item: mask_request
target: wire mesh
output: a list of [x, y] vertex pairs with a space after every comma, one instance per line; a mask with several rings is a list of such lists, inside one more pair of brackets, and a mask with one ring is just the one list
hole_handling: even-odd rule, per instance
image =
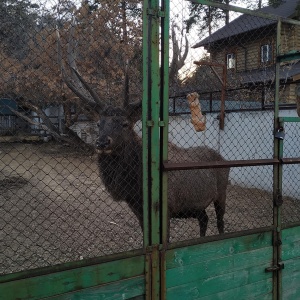
[[[180, 151], [173, 153], [171, 147], [169, 159], [174, 162], [241, 160], [272, 159], [274, 154], [274, 104], [275, 98], [277, 21], [252, 15], [243, 14], [196, 3], [178, 3], [174, 1], [171, 7], [170, 42], [170, 69], [178, 72], [170, 72], [169, 131], [169, 140], [176, 145], [186, 149], [186, 152]], [[181, 187], [185, 195], [189, 195], [181, 205], [183, 210], [171, 222], [171, 241], [179, 241], [199, 237], [199, 225], [205, 228], [208, 216], [208, 227], [206, 235], [216, 235], [220, 232], [220, 222], [224, 221], [224, 232], [235, 232], [273, 225], [273, 166], [247, 167], [231, 168], [228, 178], [219, 174], [225, 169], [210, 169], [198, 171], [190, 170], [169, 172], [169, 187], [175, 176], [186, 178]], [[296, 103], [295, 88], [297, 84], [298, 60], [281, 63], [279, 74], [279, 102], [281, 116], [296, 116]], [[297, 165], [284, 167], [283, 185], [284, 201], [289, 209], [285, 214], [291, 220], [297, 218], [298, 205], [297, 178], [296, 173]], [[300, 27], [283, 22], [281, 35], [280, 54], [295, 52], [300, 48], [298, 38]], [[286, 129], [286, 134], [290, 134], [291, 139], [284, 142], [285, 151], [299, 157], [297, 142], [294, 142], [297, 128], [292, 132]], [[284, 8], [286, 13], [295, 9], [296, 4], [289, 3], [276, 8], [267, 6], [260, 11], [278, 15]], [[223, 219], [223, 210], [215, 209], [213, 203], [222, 201], [220, 194], [226, 197], [225, 214]], [[201, 108], [190, 105], [188, 99], [195, 91]], [[214, 155], [204, 156], [208, 149], [212, 149], [224, 158], [215, 159]], [[171, 212], [177, 200], [176, 196], [168, 201]], [[196, 129], [199, 124], [206, 127], [203, 132]], [[220, 187], [220, 183], [228, 183], [226, 188]], [[216, 214], [221, 219], [217, 223]]]
[[[300, 164], [288, 164], [283, 166], [283, 194], [287, 197], [283, 203], [283, 223], [292, 223], [300, 221], [299, 215], [300, 205], [299, 183], [300, 177]], [[286, 122], [284, 125], [284, 134], [285, 132], [283, 147], [283, 157], [286, 158], [291, 158], [291, 159], [300, 157], [299, 148], [299, 139], [298, 139], [300, 123], [292, 122]]]
[[[0, 81], [0, 221], [0, 273], [8, 273], [121, 252], [142, 247], [142, 232], [136, 215], [125, 201], [114, 202], [115, 196], [104, 183], [106, 169], [99, 166], [109, 155], [95, 153], [95, 146], [98, 135], [99, 108], [110, 105], [118, 110], [118, 120], [122, 130], [118, 132], [119, 140], [124, 137], [123, 130], [132, 133], [131, 127], [126, 129], [123, 121], [129, 102], [140, 100], [142, 87], [142, 6], [140, 1], [41, 1], [2, 1], [0, 5], [1, 20]], [[127, 164], [136, 174], [125, 184], [126, 188], [122, 198], [134, 202], [131, 206], [140, 206], [142, 197], [138, 201], [130, 195], [139, 193], [135, 185], [141, 186], [141, 172], [136, 166], [136, 151], [128, 152]], [[141, 127], [138, 122], [134, 131], [140, 133]], [[119, 176], [120, 181], [116, 186], [124, 184], [124, 178]], [[135, 181], [134, 191], [130, 186]], [[107, 108], [106, 117], [110, 117]]]
[[[8, 273], [142, 248], [142, 211], [141, 130], [139, 106], [128, 104], [140, 100], [142, 92], [142, 1], [41, 1], [5, 1], [0, 4], [1, 21], [0, 82], [0, 273]], [[240, 160], [273, 158], [273, 134], [276, 45], [276, 22], [265, 19], [184, 2], [171, 1], [170, 37], [169, 140], [176, 146], [170, 146], [169, 159], [178, 162], [191, 162], [200, 158], [204, 161]], [[272, 167], [249, 167], [226, 169], [217, 169], [169, 172], [170, 242], [199, 237], [199, 222], [203, 235], [216, 235], [219, 231], [234, 232], [272, 225]], [[298, 221], [298, 166], [292, 165], [284, 168], [284, 197], [286, 222]], [[298, 61], [282, 64], [280, 72], [280, 102], [295, 112], [295, 95]], [[206, 131], [195, 132], [191, 119], [187, 94], [198, 92], [205, 123]], [[282, 53], [298, 49], [298, 26], [283, 24]], [[298, 148], [292, 138], [299, 130], [289, 123], [286, 127], [285, 151], [287, 156], [298, 156]], [[207, 232], [203, 231], [209, 218]]]

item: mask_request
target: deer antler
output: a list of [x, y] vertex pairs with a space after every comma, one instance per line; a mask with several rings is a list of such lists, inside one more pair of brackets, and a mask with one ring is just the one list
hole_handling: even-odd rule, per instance
[[68, 65], [71, 72], [71, 80], [66, 74], [63, 62], [61, 51], [60, 37], [58, 29], [56, 30], [57, 34], [58, 50], [58, 58], [61, 69], [63, 79], [66, 84], [72, 91], [76, 96], [78, 96], [83, 103], [86, 109], [89, 110], [88, 106], [95, 108], [96, 106], [100, 110], [102, 110], [107, 106], [102, 102], [100, 98], [97, 94], [92, 88], [83, 78], [78, 72], [76, 63], [74, 29], [75, 30], [74, 21], [70, 28], [70, 33], [68, 39], [68, 44], [67, 55]]
[[90, 85], [87, 84], [87, 83], [82, 77], [79, 73], [77, 69], [73, 68], [72, 69], [73, 71], [76, 75], [80, 81], [86, 89], [90, 94], [95, 102], [102, 108], [104, 108], [105, 105], [102, 102], [96, 92], [92, 89]]

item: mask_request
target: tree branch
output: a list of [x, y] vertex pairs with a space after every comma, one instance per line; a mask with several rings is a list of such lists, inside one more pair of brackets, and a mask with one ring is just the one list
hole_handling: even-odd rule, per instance
[[17, 111], [10, 107], [9, 108], [13, 113], [29, 123], [30, 124], [41, 127], [43, 130], [48, 131], [56, 138], [61, 140], [62, 138], [58, 132], [56, 131], [58, 130], [52, 131], [49, 127], [42, 123], [33, 121], [31, 118], [22, 113]]

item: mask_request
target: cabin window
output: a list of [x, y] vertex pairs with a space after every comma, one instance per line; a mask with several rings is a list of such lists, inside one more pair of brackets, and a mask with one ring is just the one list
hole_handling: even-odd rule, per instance
[[229, 54], [228, 53], [226, 57], [227, 63], [226, 61], [227, 65], [227, 69], [235, 69], [236, 65], [236, 57], [234, 53], [230, 53]]
[[270, 44], [266, 44], [261, 46], [261, 63], [267, 63], [271, 62], [272, 58], [272, 46]]

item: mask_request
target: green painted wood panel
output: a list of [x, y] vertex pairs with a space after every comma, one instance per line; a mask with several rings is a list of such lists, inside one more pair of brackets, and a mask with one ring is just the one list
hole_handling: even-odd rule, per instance
[[[177, 268], [173, 268], [166, 271], [166, 276], [167, 288], [188, 283], [188, 282], [212, 277], [230, 272], [242, 270], [250, 267], [259, 265], [259, 266], [263, 271], [265, 267], [269, 267], [272, 263], [273, 250], [272, 247], [268, 247], [243, 253], [239, 253], [234, 255], [227, 256], [217, 259], [210, 260], [206, 261], [196, 264], [184, 266]], [[201, 253], [198, 254], [201, 256]]]
[[139, 277], [133, 278], [116, 282], [113, 283], [86, 289], [74, 293], [70, 293], [48, 298], [54, 300], [103, 300], [101, 299], [109, 300], [120, 299], [124, 300], [133, 298], [137, 299], [138, 296], [142, 296], [139, 298], [141, 299], [145, 298], [143, 296], [145, 292], [145, 280], [143, 275]]
[[262, 295], [262, 299], [269, 299], [273, 289], [272, 273], [266, 273], [264, 268], [271, 267], [273, 258], [272, 232], [263, 233], [218, 241], [177, 249], [168, 250], [166, 255], [167, 259], [166, 281], [167, 293], [167, 299], [230, 299], [239, 292], [239, 297], [234, 299], [244, 299], [245, 294], [252, 298]]
[[[174, 287], [167, 289], [167, 298], [172, 300], [175, 299], [202, 299], [202, 297], [211, 295], [226, 291], [233, 289], [242, 289], [242, 287], [259, 281], [265, 282], [265, 289], [264, 293], [267, 293], [273, 290], [272, 277], [272, 273], [265, 273], [265, 265], [260, 265], [237, 271], [238, 272], [231, 272], [228, 269], [228, 273], [218, 276], [190, 282], [186, 284]], [[251, 295], [250, 290], [247, 294]]]
[[282, 271], [282, 279], [283, 299], [286, 300], [291, 300], [300, 299], [300, 257], [285, 261], [284, 262], [284, 268]]
[[266, 233], [255, 234], [236, 238], [232, 238], [213, 242], [176, 249], [168, 250], [166, 254], [166, 268], [168, 269], [181, 267], [184, 265], [195, 264], [195, 263], [219, 258], [235, 254], [272, 246], [272, 232], [264, 232]]
[[298, 241], [296, 242], [287, 244], [283, 244], [282, 249], [282, 260], [288, 260], [293, 258], [300, 257], [300, 241]]
[[[267, 279], [269, 280], [265, 280], [233, 289], [223, 292], [215, 294], [210, 295], [205, 297], [202, 297], [201, 300], [219, 300], [248, 299], [271, 300], [273, 299], [273, 296], [272, 289], [270, 290], [270, 287], [272, 287], [272, 279]], [[266, 291], [269, 291], [267, 294]]]
[[26, 299], [38, 299], [75, 291], [108, 283], [133, 277], [144, 275], [144, 270], [145, 260], [144, 256], [139, 256], [131, 258], [125, 259], [100, 264], [64, 271], [41, 276], [33, 277], [0, 284], [0, 294], [5, 300]]
[[298, 225], [297, 227], [291, 228], [286, 229], [282, 231], [282, 244], [283, 242], [282, 249], [282, 260], [289, 260], [293, 258], [300, 257], [300, 228]]
[[291, 300], [300, 299], [300, 226], [286, 229], [282, 230], [282, 260], [284, 264], [284, 268], [282, 271], [282, 296], [284, 300]]
[[260, 295], [256, 297], [255, 297], [252, 299], [259, 300], [272, 300], [274, 299], [273, 292], [273, 291], [271, 292], [266, 294]]
[[282, 230], [282, 239], [283, 243], [292, 243], [290, 242], [300, 241], [300, 226], [295, 227], [289, 228]]

